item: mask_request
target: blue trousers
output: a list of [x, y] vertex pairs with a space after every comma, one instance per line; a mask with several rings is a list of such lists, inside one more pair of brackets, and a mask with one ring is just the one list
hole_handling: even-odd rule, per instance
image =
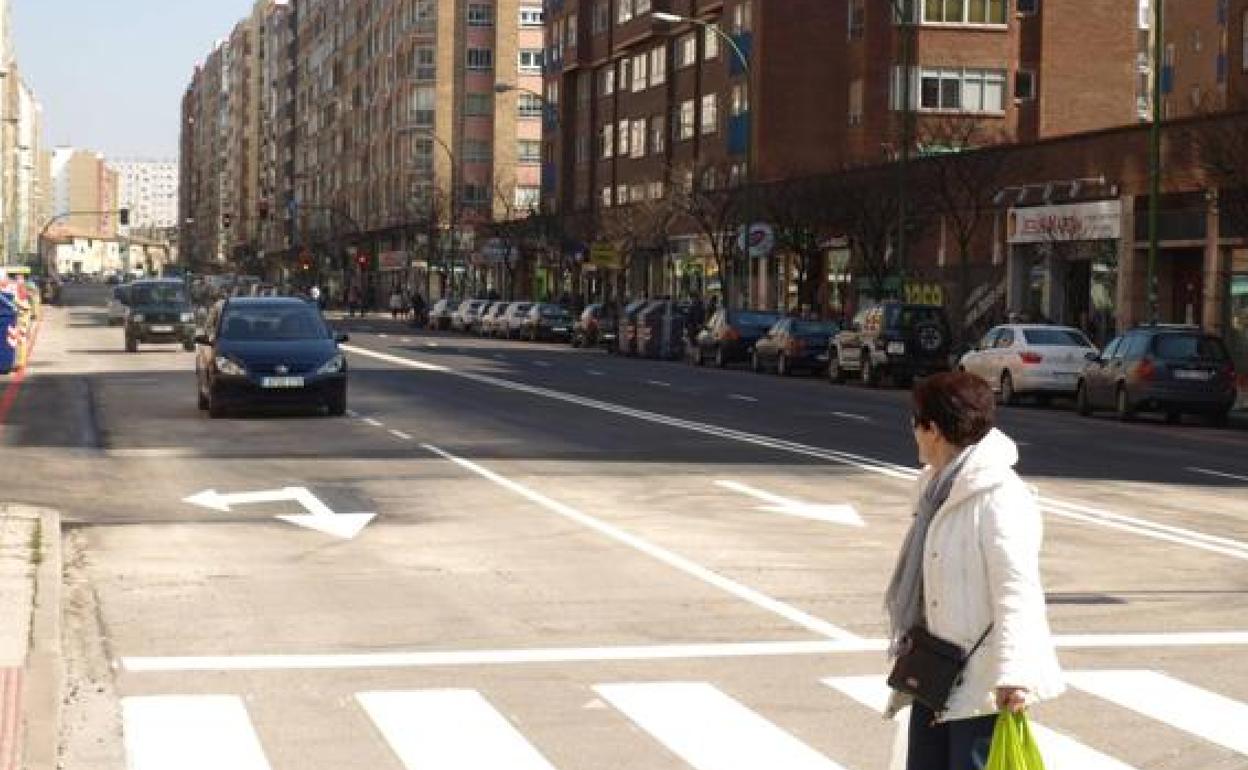
[[932, 724], [934, 718], [933, 711], [915, 702], [910, 712], [907, 770], [983, 770], [987, 762], [992, 736], [996, 721], [995, 715]]

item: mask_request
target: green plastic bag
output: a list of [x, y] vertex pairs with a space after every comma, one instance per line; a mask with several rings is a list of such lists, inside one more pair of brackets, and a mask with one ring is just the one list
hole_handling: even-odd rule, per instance
[[1002, 712], [998, 716], [994, 729], [990, 751], [985, 770], [1044, 770], [1045, 766], [1038, 747], [1033, 738], [1025, 713]]

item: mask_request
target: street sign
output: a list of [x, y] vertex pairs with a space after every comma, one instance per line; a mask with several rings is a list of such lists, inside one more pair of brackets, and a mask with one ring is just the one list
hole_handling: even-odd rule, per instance
[[794, 500], [776, 495], [733, 481], [715, 481], [716, 486], [734, 491], [767, 503], [756, 510], [854, 527], [865, 527], [865, 523], [852, 505], [844, 504], [815, 504]]
[[280, 520], [336, 537], [349, 540], [354, 538], [376, 517], [375, 513], [336, 513], [305, 487], [286, 487], [281, 489], [225, 494], [210, 489], [185, 498], [184, 502], [223, 512], [231, 512], [232, 506], [276, 502], [297, 502], [306, 510], [307, 514], [275, 516]]
[[606, 242], [598, 242], [591, 245], [589, 255], [589, 263], [597, 267], [606, 268], [617, 269], [621, 267], [621, 259], [619, 251], [613, 244]]
[[[776, 239], [774, 229], [766, 223], [755, 223], [750, 228], [748, 253], [751, 258], [764, 258], [770, 255], [776, 244]], [[745, 227], [741, 227], [738, 232], [738, 247], [744, 251], [748, 249], [745, 238]]]

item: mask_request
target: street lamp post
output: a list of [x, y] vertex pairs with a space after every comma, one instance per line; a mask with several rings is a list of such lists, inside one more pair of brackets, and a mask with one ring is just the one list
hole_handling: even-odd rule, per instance
[[[718, 25], [690, 17], [666, 12], [656, 12], [652, 15], [656, 20], [671, 23], [689, 23], [711, 31], [728, 44], [742, 67], [746, 81], [747, 103], [749, 105], [746, 138], [746, 168], [745, 181], [746, 189], [744, 255], [745, 283], [748, 283], [751, 237], [754, 220], [753, 181], [755, 177], [754, 158], [754, 114], [756, 99], [751, 65], [749, 59], [733, 37], [724, 32]], [[748, 305], [748, 286], [742, 286], [745, 290], [743, 296]], [[728, 292], [724, 292], [726, 303], [728, 300]]]

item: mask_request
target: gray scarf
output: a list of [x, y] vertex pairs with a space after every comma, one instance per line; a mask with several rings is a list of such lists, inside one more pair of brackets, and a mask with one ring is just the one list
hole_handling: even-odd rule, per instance
[[974, 445], [966, 448], [944, 469], [930, 480], [919, 500], [912, 525], [906, 537], [886, 593], [885, 604], [890, 619], [890, 655], [896, 655], [899, 641], [912, 628], [925, 624], [924, 616], [923, 555], [928, 530], [935, 515], [948, 499], [957, 476], [967, 461], [973, 449]]

